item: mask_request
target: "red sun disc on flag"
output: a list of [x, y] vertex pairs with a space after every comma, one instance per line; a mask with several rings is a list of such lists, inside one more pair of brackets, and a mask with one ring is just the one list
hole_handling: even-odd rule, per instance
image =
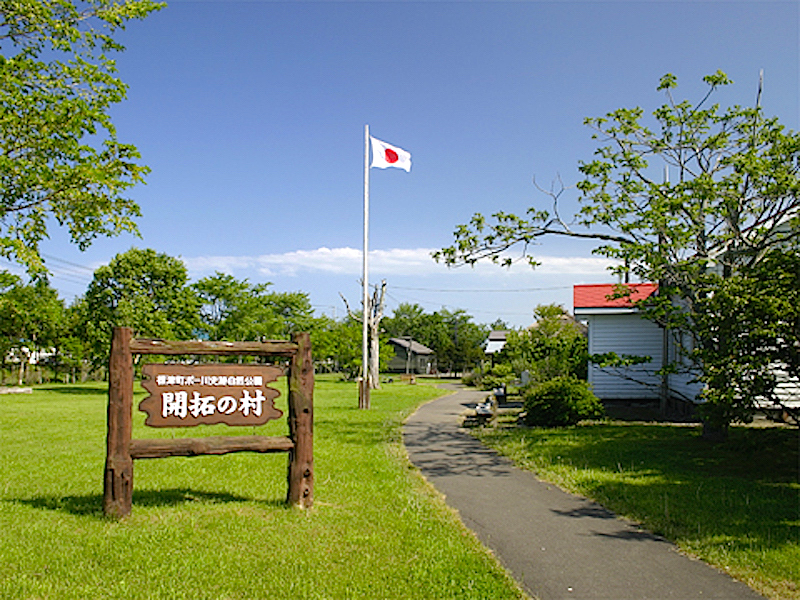
[[385, 161], [391, 164], [397, 162], [399, 157], [397, 153], [393, 150], [389, 148], [385, 149]]

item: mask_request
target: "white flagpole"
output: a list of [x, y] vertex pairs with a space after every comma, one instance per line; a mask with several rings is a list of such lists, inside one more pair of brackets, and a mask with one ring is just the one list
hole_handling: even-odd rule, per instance
[[359, 408], [369, 408], [369, 347], [368, 338], [369, 312], [368, 266], [369, 220], [369, 147], [370, 137], [368, 124], [365, 128], [364, 190], [364, 199], [363, 248], [363, 267], [362, 272], [363, 310], [362, 319], [363, 323], [362, 334], [362, 385], [359, 391]]

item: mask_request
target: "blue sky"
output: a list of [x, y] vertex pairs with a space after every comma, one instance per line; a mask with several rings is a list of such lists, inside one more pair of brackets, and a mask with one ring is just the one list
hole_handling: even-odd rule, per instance
[[[419, 303], [428, 311], [462, 308], [483, 324], [501, 318], [513, 326], [528, 326], [536, 304], [555, 302], [572, 309], [572, 284], [612, 281], [602, 260], [591, 255], [591, 245], [563, 239], [546, 240], [535, 250], [545, 264], [536, 271], [520, 266], [508, 271], [492, 265], [452, 270], [431, 261], [429, 251], [451, 244], [453, 229], [476, 212], [523, 212], [528, 206], [548, 207], [548, 199], [533, 187], [532, 177], [546, 187], [558, 175], [569, 185], [578, 182], [578, 161], [591, 159], [595, 144], [582, 119], [629, 105], [652, 110], [665, 99], [654, 88], [667, 71], [678, 75], [678, 96], [697, 100], [705, 89], [700, 78], [721, 68], [736, 82], [718, 94], [719, 103], [753, 104], [760, 70], [764, 70], [763, 107], [792, 130], [800, 129], [800, 2], [303, 2], [176, 0], [144, 21], [131, 23], [121, 39], [128, 49], [117, 57], [119, 75], [130, 87], [127, 100], [112, 110], [120, 141], [136, 144], [153, 173], [130, 194], [142, 206], [141, 239], [129, 235], [99, 241], [81, 253], [56, 229], [43, 247], [56, 286], [67, 300], [84, 292], [94, 268], [131, 247], [148, 247], [184, 259], [193, 280], [221, 270], [254, 282], [272, 281], [274, 291], [306, 291], [318, 312], [343, 317], [342, 293], [355, 308], [360, 304], [364, 131], [366, 124], [374, 136], [412, 152], [413, 170], [371, 170], [371, 282], [388, 281], [388, 313], [401, 302]], [[574, 207], [574, 193], [563, 208]]]

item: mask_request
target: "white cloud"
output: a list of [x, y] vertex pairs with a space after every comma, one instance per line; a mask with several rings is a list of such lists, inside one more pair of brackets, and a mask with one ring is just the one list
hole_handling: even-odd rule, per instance
[[315, 250], [302, 250], [279, 254], [262, 255], [256, 258], [259, 272], [265, 275], [298, 275], [302, 273], [315, 273], [346, 274], [361, 273], [361, 251], [348, 247], [331, 249], [324, 246]]
[[[204, 256], [183, 258], [193, 277], [202, 277], [217, 271], [234, 275], [254, 271], [266, 276], [293, 276], [323, 274], [360, 276], [362, 268], [362, 250], [348, 247], [338, 248], [321, 247], [314, 250], [300, 250], [279, 254], [269, 254], [257, 256]], [[421, 248], [409, 249], [398, 248], [394, 249], [369, 251], [370, 272], [382, 277], [397, 276], [433, 276], [458, 272], [434, 261], [431, 257], [432, 248]], [[608, 266], [614, 263], [607, 258], [587, 256], [538, 256], [540, 264], [533, 272], [540, 275], [560, 275], [596, 277], [606, 274]], [[510, 269], [504, 269], [489, 263], [480, 263], [470, 270], [474, 274], [499, 277], [506, 275], [518, 276], [533, 270], [523, 261], [513, 265]]]
[[608, 268], [616, 264], [616, 262], [603, 257], [588, 257], [574, 256], [570, 257], [556, 256], [542, 256], [537, 259], [543, 264], [535, 269], [540, 273], [545, 274], [594, 275], [605, 274]]
[[245, 256], [201, 256], [199, 257], [181, 257], [191, 275], [200, 277], [211, 274], [217, 271], [224, 273], [233, 275], [237, 272], [250, 269], [255, 265], [254, 258]]

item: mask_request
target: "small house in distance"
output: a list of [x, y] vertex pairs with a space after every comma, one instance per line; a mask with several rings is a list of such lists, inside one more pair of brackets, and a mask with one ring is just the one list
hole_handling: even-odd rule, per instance
[[435, 360], [434, 351], [427, 347], [409, 338], [390, 338], [389, 343], [393, 346], [395, 353], [394, 357], [390, 361], [387, 369], [389, 372], [402, 373], [428, 374], [434, 372], [435, 368]]
[[489, 355], [493, 355], [501, 351], [506, 344], [508, 331], [506, 330], [492, 330], [489, 334], [486, 345], [485, 353]]

